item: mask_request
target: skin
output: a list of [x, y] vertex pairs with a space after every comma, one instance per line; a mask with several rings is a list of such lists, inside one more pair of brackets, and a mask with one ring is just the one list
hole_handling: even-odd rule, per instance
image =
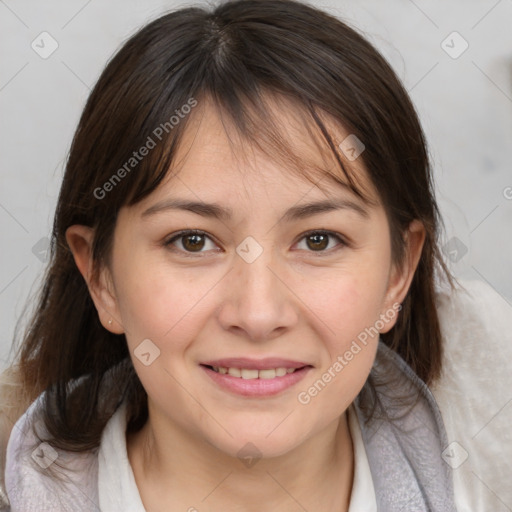
[[[346, 351], [357, 336], [405, 298], [424, 244], [424, 229], [418, 221], [411, 223], [407, 236], [407, 259], [400, 270], [392, 264], [388, 221], [381, 204], [369, 210], [368, 219], [347, 208], [320, 213], [294, 221], [284, 221], [283, 213], [294, 205], [331, 198], [344, 198], [365, 206], [342, 186], [331, 185], [323, 191], [258, 151], [247, 151], [242, 163], [232, 151], [217, 111], [206, 102], [191, 119], [177, 157], [181, 167], [140, 203], [120, 211], [114, 235], [111, 264], [102, 268], [98, 281], [91, 280], [93, 231], [85, 226], [73, 225], [65, 233], [77, 265], [87, 282], [103, 326], [115, 333], [125, 333], [136, 371], [148, 394], [149, 420], [139, 433], [127, 436], [128, 457], [146, 510], [254, 511], [269, 510], [292, 511], [348, 510], [353, 477], [353, 449], [345, 411], [363, 386], [374, 361], [378, 340], [376, 335], [306, 406], [298, 402], [298, 393], [307, 390]], [[208, 359], [238, 356], [258, 358], [274, 356], [307, 362], [314, 367], [302, 381], [277, 395], [265, 398], [243, 397], [221, 390], [198, 364]], [[233, 218], [221, 220], [182, 210], [165, 210], [143, 217], [142, 212], [170, 197], [213, 202], [232, 209]], [[280, 123], [297, 144], [297, 153], [322, 165], [329, 163], [289, 112], [284, 108], [279, 114]], [[181, 239], [166, 247], [165, 242], [182, 229], [199, 229], [208, 233], [200, 252], [186, 252]], [[234, 250], [249, 235], [264, 249], [255, 262], [247, 263]], [[133, 353], [142, 340], [150, 338], [161, 354], [147, 367]], [[348, 245], [331, 236], [327, 247], [309, 242], [305, 232], [322, 229], [338, 233]], [[236, 455], [250, 441], [263, 454], [256, 464], [247, 468]], [[367, 180], [361, 158], [348, 164], [378, 200], [378, 196]], [[395, 323], [397, 314], [379, 332], [387, 332]], [[338, 140], [347, 135], [337, 126]]]

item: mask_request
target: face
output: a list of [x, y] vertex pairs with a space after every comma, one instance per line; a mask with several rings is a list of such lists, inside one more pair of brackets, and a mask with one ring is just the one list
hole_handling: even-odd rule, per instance
[[[203, 104], [202, 115], [191, 119], [177, 161], [182, 162], [178, 172], [173, 174], [142, 202], [120, 211], [115, 231], [110, 269], [112, 304], [109, 311], [125, 334], [136, 371], [148, 395], [151, 414], [233, 456], [250, 441], [267, 457], [286, 453], [336, 422], [359, 392], [367, 378], [376, 353], [378, 337], [369, 333], [389, 331], [397, 319], [396, 305], [406, 293], [408, 279], [393, 271], [388, 221], [381, 206], [370, 208], [342, 185], [316, 186], [254, 150], [244, 159], [236, 158], [215, 109]], [[303, 156], [322, 164], [317, 147], [307, 142], [308, 138], [284, 112], [281, 120], [295, 136]], [[363, 164], [352, 162], [352, 170], [365, 181]], [[304, 208], [306, 204], [331, 202], [330, 208]]]

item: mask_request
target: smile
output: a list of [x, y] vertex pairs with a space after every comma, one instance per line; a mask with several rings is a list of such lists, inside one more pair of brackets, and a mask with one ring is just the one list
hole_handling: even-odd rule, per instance
[[309, 365], [298, 368], [287, 368], [281, 367], [261, 369], [252, 368], [220, 367], [201, 364], [200, 366], [217, 387], [232, 394], [240, 395], [246, 397], [267, 397], [276, 395], [293, 386], [303, 379], [305, 376], [313, 367]]
[[277, 377], [282, 377], [289, 373], [295, 373], [296, 368], [288, 368], [281, 367], [273, 369], [260, 369], [262, 370], [255, 369], [237, 368], [215, 367], [214, 365], [213, 370], [221, 374], [228, 374], [232, 376], [248, 380], [255, 379], [273, 379]]

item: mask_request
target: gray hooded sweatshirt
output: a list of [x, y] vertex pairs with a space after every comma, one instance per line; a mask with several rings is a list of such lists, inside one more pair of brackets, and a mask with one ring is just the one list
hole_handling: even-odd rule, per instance
[[[451, 469], [443, 460], [442, 453], [448, 444], [442, 418], [432, 393], [403, 360], [380, 341], [375, 361], [367, 381], [354, 403], [372, 476], [379, 512], [455, 512]], [[45, 447], [45, 460], [59, 459], [44, 469], [36, 460], [39, 442], [32, 433], [31, 422], [27, 418], [37, 417], [38, 398], [18, 421], [13, 429], [7, 449], [5, 486], [10, 505], [1, 510], [8, 512], [98, 512], [98, 448], [81, 454]], [[38, 433], [46, 433], [40, 421], [37, 427]]]

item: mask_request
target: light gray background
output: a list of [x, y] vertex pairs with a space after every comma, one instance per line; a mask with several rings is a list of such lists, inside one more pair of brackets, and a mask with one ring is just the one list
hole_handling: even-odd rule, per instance
[[[310, 2], [339, 16], [364, 32], [392, 64], [407, 87], [420, 113], [434, 160], [438, 199], [447, 228], [442, 243], [457, 237], [459, 250], [451, 253], [451, 267], [456, 276], [486, 281], [512, 305], [512, 169], [512, 30], [512, 0], [469, 1], [377, 0], [354, 1], [330, 0]], [[6, 366], [16, 321], [25, 319], [22, 313], [29, 294], [35, 291], [44, 268], [45, 237], [49, 235], [65, 159], [76, 124], [88, 94], [110, 56], [139, 26], [163, 12], [188, 3], [152, 0], [68, 1], [0, 0], [0, 139], [0, 230], [0, 370]], [[39, 52], [50, 49], [50, 36], [39, 36], [47, 31], [58, 44], [57, 50], [44, 60], [30, 45], [39, 45]], [[456, 58], [465, 44], [470, 46]]]

